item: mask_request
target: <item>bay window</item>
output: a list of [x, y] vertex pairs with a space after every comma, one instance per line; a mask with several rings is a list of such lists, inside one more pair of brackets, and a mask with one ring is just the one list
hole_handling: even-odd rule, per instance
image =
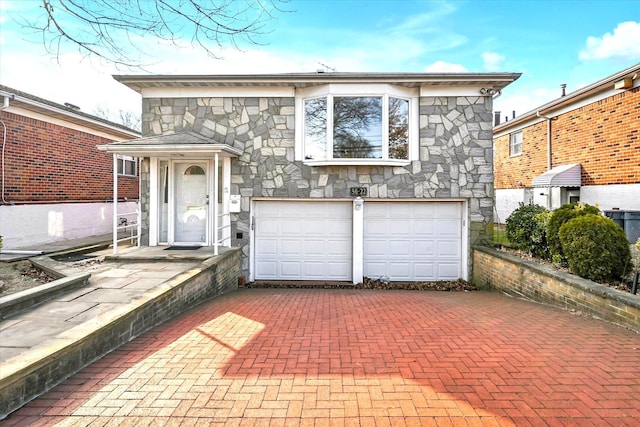
[[[388, 90], [390, 86], [354, 88], [354, 84], [344, 88], [335, 84], [323, 90], [316, 89], [307, 96], [297, 98], [298, 111], [302, 117], [297, 126], [296, 157], [308, 164], [406, 164], [416, 156], [416, 150], [411, 145], [416, 143], [417, 123], [412, 123], [417, 117], [417, 98], [410, 89], [404, 88]], [[300, 150], [304, 155], [298, 156]], [[376, 89], [383, 89], [376, 93]], [[301, 125], [302, 131], [298, 130]]]

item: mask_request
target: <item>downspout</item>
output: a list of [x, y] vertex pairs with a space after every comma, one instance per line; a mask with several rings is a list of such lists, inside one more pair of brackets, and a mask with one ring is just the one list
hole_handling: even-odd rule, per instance
[[[547, 171], [550, 171], [552, 168], [552, 137], [551, 133], [552, 129], [552, 122], [553, 118], [547, 116], [540, 113], [540, 111], [537, 111], [536, 114], [537, 117], [545, 119], [547, 123]], [[547, 209], [551, 209], [551, 187], [548, 187], [547, 196]]]
[[[7, 131], [6, 124], [0, 118], [0, 122], [3, 128], [2, 141], [1, 163], [2, 167], [2, 173], [1, 196], [1, 200], [2, 204], [9, 204], [5, 199], [5, 148], [7, 136]], [[0, 111], [4, 110], [9, 107], [10, 99], [14, 99], [14, 95], [4, 95], [3, 98], [3, 103], [0, 107]]]

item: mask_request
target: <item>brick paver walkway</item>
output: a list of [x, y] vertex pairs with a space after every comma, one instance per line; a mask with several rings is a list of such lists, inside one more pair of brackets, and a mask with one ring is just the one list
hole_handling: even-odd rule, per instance
[[459, 293], [345, 290], [253, 290], [239, 290], [210, 302], [146, 334], [105, 357], [10, 416], [5, 425], [233, 425], [305, 426], [526, 425], [640, 425], [640, 335], [616, 326], [556, 309], [485, 292]]

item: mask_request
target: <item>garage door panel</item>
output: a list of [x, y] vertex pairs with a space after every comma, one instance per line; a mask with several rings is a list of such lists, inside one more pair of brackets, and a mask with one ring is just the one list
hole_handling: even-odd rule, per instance
[[460, 278], [459, 273], [461, 267], [460, 263], [440, 263], [438, 266], [438, 277], [442, 280], [455, 280]]
[[393, 234], [397, 236], [408, 236], [413, 234], [412, 224], [409, 220], [405, 219], [391, 219], [387, 221], [386, 228], [388, 231], [389, 229], [393, 230]]
[[352, 248], [350, 240], [330, 240], [326, 242], [327, 252], [333, 256], [347, 257], [351, 258], [352, 254], [351, 248]]
[[256, 249], [262, 253], [276, 255], [278, 252], [278, 241], [274, 239], [264, 239], [256, 243]]
[[445, 257], [456, 257], [456, 258], [460, 256], [460, 245], [458, 241], [439, 241], [437, 245], [438, 249], [438, 256]]
[[422, 255], [435, 255], [435, 243], [432, 241], [427, 241], [419, 240], [417, 241], [413, 241], [413, 254]]
[[387, 240], [382, 240], [370, 239], [364, 247], [364, 254], [365, 260], [369, 258], [376, 257], [384, 257], [387, 251]]
[[364, 266], [365, 277], [375, 278], [373, 279], [378, 278], [383, 276], [387, 276], [388, 268], [388, 263], [381, 261], [365, 261]]
[[461, 219], [461, 205], [458, 203], [439, 203], [437, 207], [437, 216], [441, 218], [444, 217], [449, 217], [459, 219]]
[[364, 275], [372, 278], [387, 276], [394, 281], [417, 280], [435, 280], [462, 277], [461, 262], [462, 211], [460, 202], [365, 202], [364, 219], [365, 226], [364, 241]]
[[414, 269], [413, 276], [416, 277], [436, 277], [435, 270], [435, 263], [431, 262], [415, 262], [413, 265]]
[[[276, 252], [284, 255], [288, 255], [299, 254], [301, 250], [301, 242], [298, 240], [284, 240], [284, 239], [280, 241], [280, 250]], [[269, 252], [272, 254], [274, 252]]]
[[256, 219], [256, 226], [260, 228], [265, 235], [277, 235], [279, 230], [278, 229], [278, 222], [274, 219]]
[[434, 236], [435, 234], [436, 223], [432, 220], [423, 219], [419, 219], [414, 221], [413, 226], [413, 231], [415, 235], [424, 236]]
[[375, 235], [386, 236], [387, 232], [387, 221], [384, 219], [370, 219], [364, 223], [364, 230], [365, 234], [367, 234], [371, 236]]
[[[352, 202], [343, 202], [305, 201], [301, 202], [289, 201], [256, 201], [254, 214], [256, 227], [254, 235], [255, 241], [255, 280], [350, 280], [352, 276], [352, 222], [351, 218]], [[280, 244], [274, 245], [274, 241]]]
[[437, 205], [432, 203], [415, 203], [413, 207], [413, 218], [436, 218], [438, 209]]
[[412, 267], [411, 263], [407, 262], [390, 262], [389, 264], [387, 277], [393, 278], [395, 280], [408, 280], [412, 275]]
[[272, 261], [263, 261], [256, 263], [256, 274], [262, 276], [273, 276], [277, 274], [277, 263]]
[[301, 263], [298, 261], [282, 261], [279, 265], [281, 270], [280, 273], [283, 278], [296, 278], [300, 276], [302, 269]]
[[412, 254], [411, 242], [405, 240], [400, 241], [396, 240], [392, 240], [388, 242], [389, 255], [396, 257], [403, 257], [401, 256], [410, 257]]
[[326, 228], [322, 230], [322, 235], [337, 236], [352, 236], [352, 220], [341, 220], [333, 219], [326, 222]]
[[438, 223], [438, 236], [449, 236], [460, 237], [460, 220], [439, 220]]
[[305, 229], [306, 225], [302, 219], [296, 218], [288, 218], [285, 223], [278, 221], [279, 225], [278, 230], [279, 235], [283, 236], [287, 236], [296, 237]]

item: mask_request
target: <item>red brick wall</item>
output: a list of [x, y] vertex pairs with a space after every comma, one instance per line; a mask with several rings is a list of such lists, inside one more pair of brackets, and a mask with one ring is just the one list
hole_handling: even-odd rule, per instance
[[[590, 104], [558, 116], [552, 123], [552, 167], [570, 163], [580, 163], [582, 167], [582, 185], [632, 184], [640, 182], [640, 88], [635, 88]], [[533, 178], [545, 172], [547, 164], [547, 123], [543, 122], [523, 128], [523, 155], [509, 158], [509, 134], [496, 139], [495, 150], [495, 189], [515, 188], [516, 181], [522, 181], [525, 186], [530, 186]]]
[[[113, 142], [108, 139], [58, 125], [3, 111], [1, 117], [6, 126], [7, 136], [5, 147], [5, 199], [9, 202], [47, 202], [104, 201], [113, 199], [113, 155], [97, 150], [96, 146]], [[119, 176], [119, 197], [138, 200], [138, 178]]]

